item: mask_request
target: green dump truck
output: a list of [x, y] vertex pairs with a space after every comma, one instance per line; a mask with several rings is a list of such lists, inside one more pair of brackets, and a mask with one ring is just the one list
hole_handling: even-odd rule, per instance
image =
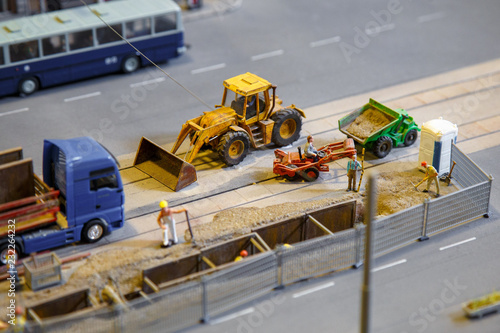
[[369, 103], [345, 116], [339, 120], [339, 130], [368, 150], [371, 150], [377, 157], [382, 158], [388, 155], [392, 148], [400, 145], [411, 146], [417, 139], [419, 129], [417, 125], [404, 109], [399, 109], [393, 110], [370, 98]]

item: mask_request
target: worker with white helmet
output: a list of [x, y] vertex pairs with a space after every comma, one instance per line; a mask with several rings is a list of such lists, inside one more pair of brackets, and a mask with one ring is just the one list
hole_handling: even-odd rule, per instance
[[[168, 247], [178, 243], [178, 240], [175, 227], [175, 221], [172, 215], [179, 213], [186, 212], [186, 209], [182, 208], [178, 209], [173, 209], [168, 207], [168, 203], [166, 200], [162, 200], [159, 205], [161, 210], [158, 216], [157, 221], [161, 229], [163, 229], [163, 242], [162, 247]], [[171, 238], [168, 237], [169, 232], [170, 230]], [[168, 230], [167, 228], [166, 224], [168, 226]]]

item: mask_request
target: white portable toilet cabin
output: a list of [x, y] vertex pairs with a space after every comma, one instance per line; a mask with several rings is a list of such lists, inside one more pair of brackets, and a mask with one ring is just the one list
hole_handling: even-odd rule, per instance
[[419, 153], [419, 166], [423, 160], [432, 165], [436, 169], [440, 176], [446, 173], [449, 173], [451, 165], [451, 142], [456, 143], [458, 132], [457, 125], [441, 118], [437, 119], [434, 119], [424, 123], [421, 128], [421, 133]]

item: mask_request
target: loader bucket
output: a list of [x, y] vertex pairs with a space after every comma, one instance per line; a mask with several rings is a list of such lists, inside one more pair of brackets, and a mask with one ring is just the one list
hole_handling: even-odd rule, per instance
[[178, 191], [196, 181], [197, 179], [196, 171], [193, 165], [185, 161], [171, 153], [144, 137], [142, 137], [136, 155], [134, 162], [134, 166], [138, 169], [149, 175], [174, 191]]

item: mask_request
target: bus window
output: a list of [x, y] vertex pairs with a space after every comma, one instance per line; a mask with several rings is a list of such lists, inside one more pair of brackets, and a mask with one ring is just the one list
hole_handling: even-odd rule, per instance
[[126, 28], [126, 38], [131, 38], [149, 35], [151, 34], [151, 21], [148, 17], [144, 19], [139, 19], [134, 21], [126, 22], [125, 26]]
[[37, 39], [33, 41], [30, 41], [22, 43], [14, 44], [10, 45], [9, 48], [10, 54], [10, 58], [11, 62], [17, 62], [31, 59], [39, 57], [38, 43]]
[[68, 38], [70, 50], [75, 50], [83, 48], [90, 47], [94, 45], [93, 41], [93, 37], [92, 30], [85, 30], [87, 31], [82, 31], [71, 33], [68, 34]]
[[[98, 28], [96, 29], [97, 33], [97, 38], [98, 44], [104, 44], [121, 40], [121, 38], [112, 30], [109, 27], [105, 26], [106, 27]], [[113, 29], [121, 35], [122, 33], [122, 25], [120, 24], [116, 24], [111, 26]]]
[[65, 36], [63, 35], [59, 35], [61, 36], [54, 36], [47, 38], [42, 39], [42, 44], [43, 54], [46, 55], [51, 55], [64, 52], [66, 51]]
[[176, 17], [175, 13], [171, 13], [164, 15], [155, 17], [155, 33], [158, 33], [176, 29]]
[[3, 47], [0, 47], [0, 65], [3, 65], [5, 63], [4, 60]]

